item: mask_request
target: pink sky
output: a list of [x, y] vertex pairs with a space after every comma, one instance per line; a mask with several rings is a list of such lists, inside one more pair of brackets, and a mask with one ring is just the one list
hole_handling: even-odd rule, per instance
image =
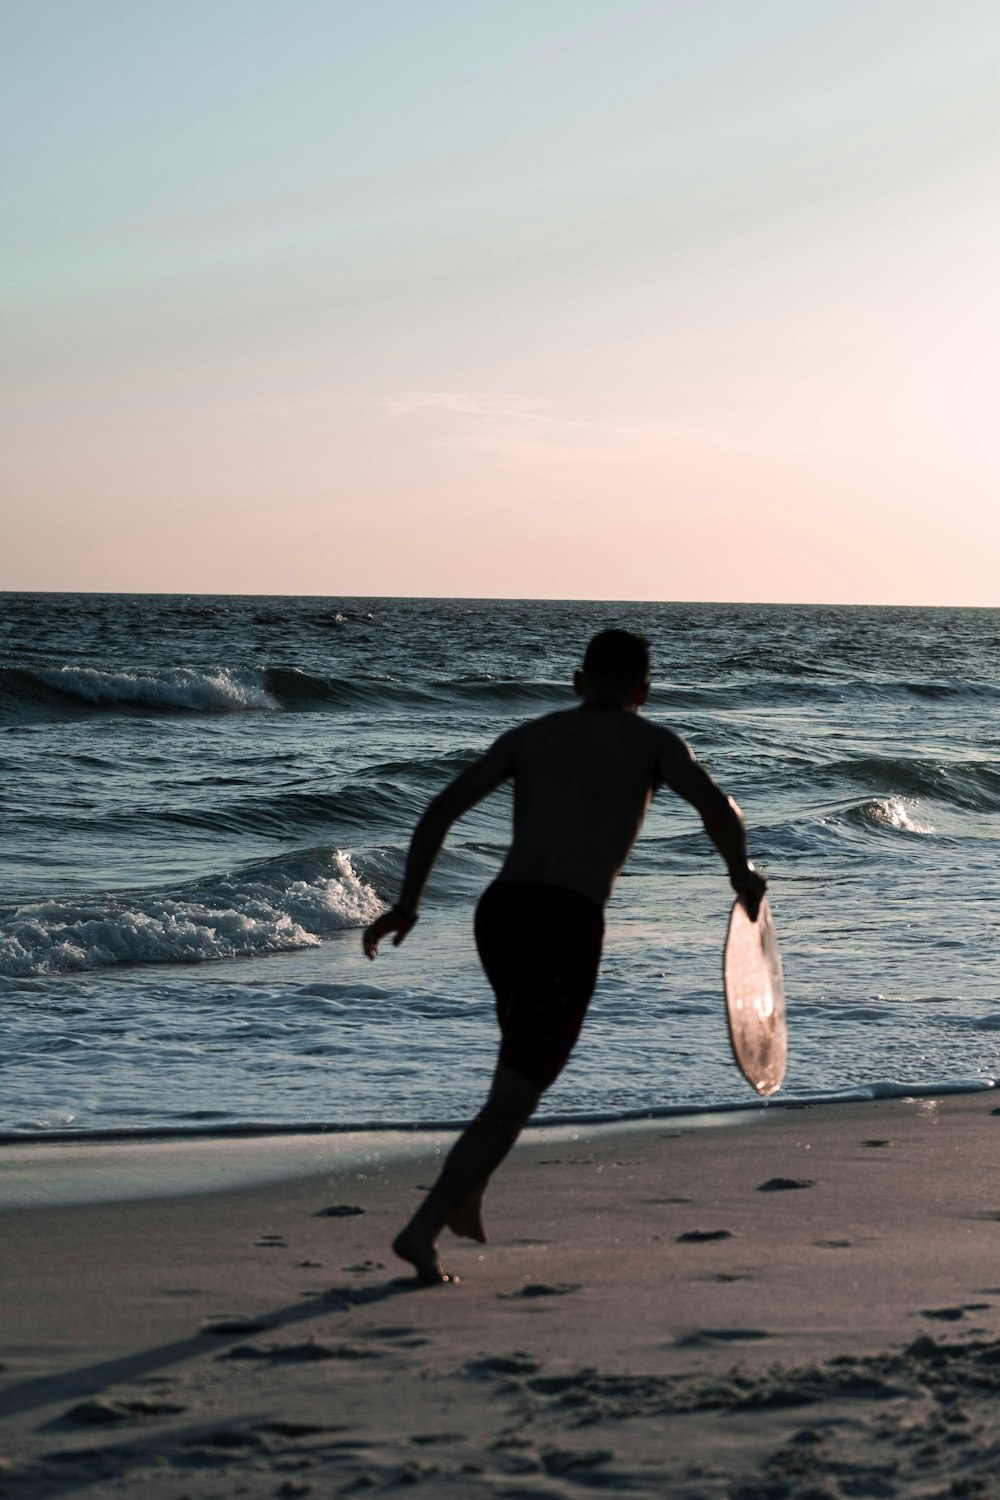
[[914, 0], [850, 7], [804, 0], [680, 7], [581, 0], [489, 7], [379, 0], [357, 11], [300, 0], [233, 33], [236, 0], [217, 0], [196, 54], [197, 6], [154, 1], [127, 15], [103, 0], [80, 4], [73, 28], [51, 29], [56, 0], [13, 0], [0, 19], [9, 111], [20, 127], [6, 191], [15, 230], [6, 312], [3, 588], [1000, 604], [1000, 431], [994, 415], [1000, 370], [1000, 91], [1000, 10], [973, 0], [957, 10]]

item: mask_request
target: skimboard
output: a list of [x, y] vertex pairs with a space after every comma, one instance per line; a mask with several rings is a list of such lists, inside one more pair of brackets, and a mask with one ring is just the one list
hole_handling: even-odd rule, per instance
[[767, 896], [762, 899], [756, 920], [752, 921], [739, 899], [735, 900], [730, 916], [724, 955], [724, 981], [729, 1035], [736, 1064], [757, 1093], [767, 1097], [777, 1091], [783, 1080], [787, 1058], [787, 1040], [784, 988], [780, 953]]

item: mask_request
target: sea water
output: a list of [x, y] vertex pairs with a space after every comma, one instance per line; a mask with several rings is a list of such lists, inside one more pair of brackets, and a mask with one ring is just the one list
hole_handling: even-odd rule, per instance
[[[766, 874], [784, 955], [791, 1041], [784, 1098], [985, 1086], [1000, 1072], [1000, 611], [978, 610], [378, 599], [3, 594], [0, 598], [0, 1071], [0, 1131], [28, 1137], [53, 1133], [426, 1124], [463, 1119], [479, 1104], [495, 1058], [493, 1000], [475, 959], [471, 922], [476, 896], [500, 866], [510, 827], [510, 793], [502, 789], [452, 828], [411, 937], [366, 961], [359, 931], [395, 897], [411, 829], [426, 802], [503, 731], [526, 717], [573, 705], [570, 679], [591, 634], [612, 624], [645, 632], [653, 643], [654, 683], [647, 714], [679, 731], [746, 814], [751, 854]], [[723, 866], [691, 808], [662, 790], [611, 901], [603, 972], [577, 1052], [540, 1111], [545, 1119], [715, 1107], [754, 1100], [728, 1054], [719, 965], [731, 895]]]

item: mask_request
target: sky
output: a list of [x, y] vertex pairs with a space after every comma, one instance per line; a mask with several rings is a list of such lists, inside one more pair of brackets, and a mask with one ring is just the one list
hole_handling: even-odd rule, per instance
[[0, 201], [3, 215], [0, 589], [1000, 605], [1000, 4], [984, 0], [0, 0]]

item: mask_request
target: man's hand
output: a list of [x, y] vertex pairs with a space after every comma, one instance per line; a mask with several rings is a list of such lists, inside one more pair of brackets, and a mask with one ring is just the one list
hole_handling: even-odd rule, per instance
[[363, 935], [363, 948], [368, 958], [372, 960], [376, 957], [378, 945], [382, 938], [394, 932], [393, 945], [398, 946], [402, 943], [417, 921], [416, 915], [411, 915], [394, 906], [380, 917], [366, 929]]
[[767, 881], [755, 868], [752, 863], [748, 860], [744, 869], [731, 873], [730, 877], [732, 886], [751, 921], [756, 921], [762, 900], [767, 888]]

